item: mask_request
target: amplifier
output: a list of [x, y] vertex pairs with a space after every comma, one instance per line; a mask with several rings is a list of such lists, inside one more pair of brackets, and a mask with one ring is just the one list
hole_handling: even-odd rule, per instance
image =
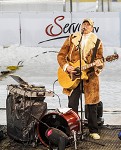
[[30, 85], [26, 82], [20, 77], [15, 75], [10, 75], [15, 81], [19, 83], [18, 85], [10, 84], [12, 85], [7, 85], [8, 95], [6, 101], [6, 106], [7, 126], [7, 133], [9, 137], [18, 141], [27, 142], [32, 143], [32, 142], [36, 143], [38, 140], [37, 125], [40, 121], [42, 117], [46, 114], [47, 110], [47, 104], [44, 100], [46, 96], [54, 96], [54, 93], [51, 91], [46, 90], [45, 86], [40, 86]]
[[47, 103], [42, 101], [36, 101], [36, 98], [31, 101], [24, 97], [17, 94], [11, 94], [9, 93], [6, 100], [6, 107], [7, 125], [7, 134], [9, 137], [18, 141], [24, 142], [28, 142], [31, 144], [32, 142], [36, 143], [38, 139], [38, 135], [36, 126], [37, 126], [39, 120], [41, 120], [42, 116], [46, 113], [47, 109]]

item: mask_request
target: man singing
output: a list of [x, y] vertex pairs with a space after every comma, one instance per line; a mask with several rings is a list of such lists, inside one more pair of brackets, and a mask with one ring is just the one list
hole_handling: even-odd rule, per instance
[[[75, 63], [81, 59], [81, 62], [83, 62], [88, 65], [89, 64], [95, 61], [95, 65], [85, 70], [86, 72], [87, 78], [85, 79], [80, 79], [81, 83], [81, 87], [83, 84], [83, 88], [84, 93], [85, 103], [88, 109], [88, 126], [90, 134], [90, 136], [94, 139], [100, 139], [100, 135], [98, 134], [97, 113], [97, 106], [100, 101], [99, 90], [99, 75], [102, 70], [104, 63], [101, 61], [103, 57], [103, 48], [101, 40], [98, 40], [97, 36], [93, 33], [94, 22], [90, 19], [84, 19], [81, 26], [80, 32], [77, 32], [70, 35], [65, 41], [58, 54], [57, 59], [60, 66], [63, 70], [65, 72], [68, 74], [74, 74], [77, 72], [76, 71], [73, 65], [71, 65]], [[74, 109], [72, 110], [78, 113], [78, 109], [80, 94], [80, 83], [78, 83], [78, 85], [73, 89], [64, 88], [62, 92], [68, 95], [68, 107]], [[79, 42], [80, 38], [82, 40]], [[81, 73], [80, 77], [83, 74]], [[80, 44], [80, 45], [77, 44], [81, 43]]]

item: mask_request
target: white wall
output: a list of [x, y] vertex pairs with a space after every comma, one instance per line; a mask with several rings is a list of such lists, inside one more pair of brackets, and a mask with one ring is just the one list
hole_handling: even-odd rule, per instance
[[0, 13], [0, 45], [9, 45], [17, 43], [21, 42], [20, 41], [20, 37], [19, 22], [19, 14], [17, 13]]
[[[113, 46], [120, 47], [121, 45], [120, 37], [121, 35], [120, 27], [121, 25], [121, 13], [119, 12], [91, 12], [75, 13], [77, 12], [70, 13], [66, 12], [64, 13], [56, 12], [46, 13], [34, 12], [30, 12], [28, 13], [0, 13], [0, 45], [8, 46], [14, 44], [21, 44], [25, 46], [30, 46], [51, 47], [60, 47], [63, 43], [65, 39], [64, 36], [68, 36], [69, 34], [79, 30], [79, 27], [84, 18], [91, 18], [95, 21], [94, 31], [102, 40], [105, 46]], [[37, 43], [42, 42], [44, 43], [39, 44]]]
[[[48, 1], [42, 0], [23, 0], [24, 1], [20, 0], [18, 1], [16, 0], [1, 0], [0, 3], [0, 11], [1, 11], [22, 12], [36, 11], [43, 12], [51, 12], [55, 11], [60, 12], [66, 11], [64, 12], [70, 12], [70, 1], [68, 0], [52, 0]], [[77, 0], [72, 2], [72, 8], [73, 12], [93, 12], [100, 11], [100, 12], [104, 11], [104, 12], [108, 11], [115, 12], [120, 12], [121, 8], [121, 2], [113, 2], [108, 0], [104, 0], [103, 2], [103, 6], [102, 5], [102, 0], [95, 1], [91, 2], [91, 1], [86, 2], [82, 2], [82, 1]], [[103, 10], [102, 11], [102, 6], [103, 8]], [[109, 2], [111, 3], [108, 3]]]

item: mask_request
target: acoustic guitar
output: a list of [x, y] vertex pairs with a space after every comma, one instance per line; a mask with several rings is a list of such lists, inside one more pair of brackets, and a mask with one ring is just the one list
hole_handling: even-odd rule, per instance
[[[82, 80], [87, 80], [88, 78], [87, 73], [89, 68], [94, 67], [96, 65], [96, 61], [92, 62], [94, 63], [87, 64], [83, 61], [81, 61], [81, 76], [80, 73], [80, 60], [79, 60], [75, 63], [70, 63], [70, 65], [72, 65], [75, 69], [76, 73], [72, 74], [70, 74], [64, 71], [63, 70], [60, 66], [58, 69], [58, 81], [60, 85], [64, 88], [69, 89], [75, 89], [78, 85], [80, 81], [80, 76]], [[108, 56], [105, 58], [100, 59], [102, 63], [103, 62], [111, 62], [118, 59], [119, 57], [120, 56], [116, 53], [115, 53], [112, 55]]]

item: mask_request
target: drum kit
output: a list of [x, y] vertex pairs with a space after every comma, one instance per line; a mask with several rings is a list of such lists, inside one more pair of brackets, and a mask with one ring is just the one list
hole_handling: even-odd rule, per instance
[[[40, 118], [38, 118], [30, 113], [32, 117], [36, 120], [36, 126], [35, 126], [37, 131], [38, 139], [43, 145], [52, 149], [54, 147], [60, 147], [60, 149], [58, 150], [63, 150], [66, 148], [64, 147], [70, 146], [73, 142], [75, 145], [75, 149], [77, 149], [77, 143], [76, 145], [77, 140], [77, 136], [81, 134], [80, 128], [81, 130], [80, 116], [75, 112], [72, 109], [68, 108], [52, 110], [45, 111], [46, 106], [44, 109], [42, 109], [44, 113]], [[19, 83], [19, 87], [18, 85], [10, 85], [8, 86], [8, 90], [10, 94], [14, 95], [16, 94], [26, 98], [30, 98], [30, 101], [37, 98], [38, 97], [40, 98], [48, 96], [52, 96], [55, 94], [51, 91], [48, 91], [43, 87], [40, 88], [31, 86], [26, 82], [18, 76], [12, 75], [11, 76], [12, 78]], [[19, 107], [18, 107], [20, 112], [21, 109], [23, 112], [23, 109], [20, 105]], [[6, 121], [8, 121], [7, 124], [9, 124], [9, 119]], [[19, 104], [17, 101], [17, 106], [19, 105], [20, 101]], [[17, 100], [14, 100], [14, 104], [16, 101]], [[9, 111], [8, 114], [10, 114]], [[11, 137], [14, 138], [14, 136]], [[27, 109], [28, 105], [26, 108]], [[14, 132], [14, 127], [13, 130]]]
[[41, 119], [40, 123], [39, 123], [37, 128], [38, 132], [38, 135], [41, 142], [42, 143], [46, 146], [48, 147], [50, 143], [48, 142], [50, 142], [48, 138], [45, 133], [46, 133], [49, 128], [53, 127], [53, 128], [58, 130], [59, 133], [61, 130], [61, 133], [57, 135], [61, 137], [62, 132], [66, 134], [65, 138], [66, 140], [68, 136], [68, 143], [67, 141], [66, 146], [68, 146], [72, 144], [71, 142], [75, 142], [75, 149], [77, 149], [76, 143], [77, 139], [77, 134], [80, 134], [80, 129], [81, 125], [80, 122], [80, 118], [78, 114], [71, 109], [69, 109], [66, 113], [65, 111], [63, 112], [57, 109], [57, 110], [51, 112], [51, 111], [45, 114]]

